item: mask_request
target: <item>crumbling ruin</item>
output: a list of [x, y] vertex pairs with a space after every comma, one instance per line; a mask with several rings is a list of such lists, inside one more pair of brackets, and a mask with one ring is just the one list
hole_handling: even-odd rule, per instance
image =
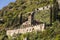
[[[28, 15], [28, 20], [24, 22], [22, 22], [22, 15], [21, 13], [20, 20], [20, 25], [21, 25], [19, 29], [9, 30], [6, 31], [6, 33], [9, 37], [9, 35], [12, 36], [15, 34], [24, 34], [28, 32], [37, 31], [44, 31], [45, 27], [45, 23], [39, 22], [35, 20], [34, 19], [34, 14], [38, 11], [42, 10], [46, 10], [50, 9], [51, 6], [49, 5], [47, 6], [46, 6], [39, 8], [34, 10], [36, 11], [30, 12], [28, 13], [29, 17]], [[52, 6], [53, 6], [53, 5], [52, 4]]]
[[[40, 23], [39, 21], [39, 23], [36, 21], [34, 21], [34, 13], [36, 12], [33, 12], [29, 13], [28, 21], [27, 21], [23, 23], [22, 22], [21, 28], [12, 30], [8, 30], [7, 29], [6, 34], [12, 36], [15, 34], [20, 34], [20, 33], [24, 34], [28, 32], [37, 31], [44, 31], [45, 25], [44, 23]], [[34, 26], [34, 24], [35, 24], [35, 25]]]

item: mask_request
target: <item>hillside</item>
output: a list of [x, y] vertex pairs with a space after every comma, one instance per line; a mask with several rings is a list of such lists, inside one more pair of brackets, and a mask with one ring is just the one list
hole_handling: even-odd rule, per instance
[[[15, 3], [11, 3], [9, 5], [3, 8], [2, 10], [0, 10], [0, 16], [2, 19], [4, 19], [4, 24], [1, 24], [1, 26], [3, 26], [3, 27], [8, 27], [8, 25], [13, 26], [14, 24], [17, 24], [19, 22], [19, 19], [17, 15], [20, 15], [21, 13], [23, 13], [23, 15], [26, 15], [26, 13], [34, 11], [36, 9], [47, 5], [52, 4], [52, 1], [50, 0], [48, 1], [48, 0], [45, 1], [44, 0], [29, 0], [27, 1], [27, 0], [16, 0], [16, 2]], [[12, 22], [14, 20], [13, 25], [12, 25]], [[25, 16], [27, 18], [27, 16]], [[17, 22], [18, 19], [18, 22]], [[37, 15], [39, 15], [37, 14]], [[38, 17], [38, 16], [37, 16]], [[16, 22], [17, 22], [17, 23]]]
[[[56, 0], [16, 0], [16, 2], [12, 3], [9, 4], [9, 5], [5, 7], [1, 10], [0, 11], [0, 31], [1, 29], [0, 33], [1, 31], [0, 36], [0, 40], [21, 40], [26, 37], [27, 37], [28, 40], [60, 40], [60, 22], [59, 17], [60, 19], [60, 13], [59, 15], [60, 11], [58, 9], [58, 4], [57, 6]], [[34, 19], [37, 21], [45, 23], [48, 25], [51, 23], [51, 18], [52, 18], [52, 22], [53, 20], [52, 24], [54, 24], [50, 26], [46, 26], [46, 31], [42, 32], [38, 31], [37, 33], [35, 32], [28, 33], [24, 34], [20, 34], [14, 35], [15, 38], [14, 39], [10, 38], [11, 39], [7, 38], [6, 34], [6, 30], [9, 29], [13, 29], [20, 28], [21, 24], [20, 22], [21, 18], [21, 13], [23, 17], [22, 18], [23, 23], [26, 19], [27, 21], [28, 15], [28, 13], [34, 11], [36, 10], [34, 9], [37, 9], [41, 7], [47, 6], [48, 5], [52, 5], [53, 3], [53, 8], [48, 10], [43, 10], [39, 11], [34, 15]], [[56, 14], [57, 12], [59, 16], [58, 17], [57, 19]], [[52, 13], [52, 17], [51, 17], [51, 13]], [[44, 8], [43, 7], [43, 9], [44, 9]], [[51, 11], [52, 9], [52, 12]], [[59, 20], [59, 21], [58, 22], [58, 20]], [[31, 38], [31, 36], [32, 36], [32, 37]]]

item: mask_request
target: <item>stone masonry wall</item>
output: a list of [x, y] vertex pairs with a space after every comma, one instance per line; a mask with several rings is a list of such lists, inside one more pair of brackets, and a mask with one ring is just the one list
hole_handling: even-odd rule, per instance
[[24, 34], [28, 32], [37, 31], [44, 31], [45, 24], [41, 24], [39, 25], [34, 26], [23, 28], [24, 29], [19, 28], [21, 29], [11, 30], [7, 30], [6, 33], [8, 36], [13, 36], [15, 34], [20, 34], [20, 33]]

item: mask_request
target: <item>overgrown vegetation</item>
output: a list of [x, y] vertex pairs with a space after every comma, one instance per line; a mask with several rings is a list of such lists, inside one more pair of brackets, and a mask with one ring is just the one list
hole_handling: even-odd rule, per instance
[[[60, 25], [59, 21], [55, 21], [57, 22], [54, 22], [52, 26], [48, 27], [45, 31], [41, 32], [40, 31], [36, 32], [34, 31], [30, 33], [22, 34], [18, 34], [15, 36], [14, 34], [14, 37], [15, 37], [17, 38], [12, 38], [12, 39], [17, 40], [21, 40], [25, 38], [28, 40], [60, 40]], [[58, 25], [58, 26], [57, 27], [57, 25]]]
[[[0, 29], [1, 31], [0, 31], [0, 40], [22, 40], [23, 38], [27, 37], [28, 40], [60, 40], [60, 22], [59, 21], [60, 21], [59, 17], [60, 18], [60, 15], [58, 14], [59, 16], [58, 16], [59, 18], [58, 19], [59, 19], [59, 21], [58, 20], [56, 21], [57, 17], [56, 16], [58, 15], [56, 13], [58, 13], [58, 6], [56, 0], [16, 0], [16, 2], [15, 3], [11, 3], [9, 5], [3, 8], [2, 10], [0, 10]], [[20, 24], [20, 21], [21, 19], [20, 19], [21, 17], [20, 16], [21, 14], [23, 14], [23, 17], [22, 17], [23, 18], [23, 21], [26, 20], [28, 16], [27, 13], [30, 12], [34, 11], [36, 9], [47, 5], [52, 5], [53, 4], [52, 12], [51, 12], [51, 10], [43, 10], [43, 11], [40, 11], [36, 13], [34, 17], [35, 19], [36, 20], [40, 22], [43, 22], [47, 24], [50, 24], [51, 21], [50, 21], [50, 17], [51, 16], [50, 13], [52, 13], [52, 15], [53, 17], [52, 18], [54, 22], [52, 24], [53, 24], [52, 26], [47, 26], [46, 29], [44, 32], [40, 32], [39, 30], [38, 32], [31, 32], [31, 33], [26, 33], [26, 34], [17, 34], [17, 35], [14, 35], [15, 38], [11, 38], [9, 39], [9, 38], [7, 38], [6, 33], [5, 33], [6, 31], [5, 30], [7, 30], [7, 29], [14, 29], [14, 28], [19, 28], [21, 24]], [[3, 19], [1, 20], [1, 19]], [[59, 13], [60, 13], [60, 12]]]

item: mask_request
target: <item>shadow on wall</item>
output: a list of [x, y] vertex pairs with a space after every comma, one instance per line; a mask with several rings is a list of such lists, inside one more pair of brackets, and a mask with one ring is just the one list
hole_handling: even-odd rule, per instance
[[57, 19], [60, 23], [60, 15], [59, 16], [58, 14]]

